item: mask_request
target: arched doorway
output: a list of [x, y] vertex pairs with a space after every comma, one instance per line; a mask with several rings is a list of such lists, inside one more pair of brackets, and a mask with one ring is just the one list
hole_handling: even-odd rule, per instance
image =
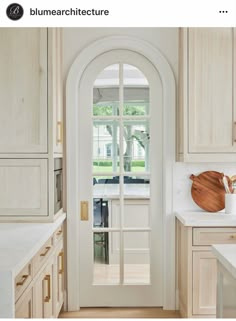
[[[158, 64], [154, 62], [150, 58], [154, 52], [149, 49], [149, 57], [146, 53], [145, 57], [138, 52], [145, 50], [148, 52], [147, 48], [138, 51], [137, 40], [124, 38], [118, 37], [119, 41], [113, 39], [113, 42], [102, 41], [98, 42], [88, 49], [87, 50], [87, 57], [81, 54], [72, 67], [67, 82], [67, 134], [67, 159], [68, 169], [67, 173], [68, 185], [67, 193], [68, 197], [68, 206], [67, 210], [68, 214], [68, 230], [69, 234], [68, 245], [68, 255], [69, 259], [68, 276], [69, 294], [68, 292], [69, 302], [69, 309], [76, 309], [81, 305], [90, 305], [87, 303], [83, 303], [83, 298], [79, 302], [80, 296], [76, 292], [83, 282], [79, 278], [79, 273], [80, 267], [79, 258], [82, 250], [86, 250], [86, 244], [83, 244], [82, 240], [86, 238], [83, 234], [87, 229], [85, 224], [91, 228], [92, 226], [90, 221], [81, 223], [79, 220], [78, 214], [80, 206], [80, 201], [88, 199], [88, 194], [85, 193], [86, 188], [81, 188], [79, 181], [80, 173], [83, 177], [83, 171], [78, 168], [78, 164], [84, 164], [85, 157], [83, 153], [79, 153], [80, 143], [79, 141], [81, 136], [85, 133], [87, 126], [82, 129], [79, 125], [79, 116], [81, 116], [80, 112], [83, 111], [82, 105], [87, 106], [92, 105], [91, 100], [88, 95], [84, 95], [86, 88], [89, 88], [88, 81], [92, 76], [92, 74], [86, 78], [86, 71], [91, 67], [92, 71], [96, 66], [101, 66], [101, 60], [98, 64], [99, 58], [104, 60], [106, 65], [108, 61], [109, 53], [105, 53], [104, 44], [106, 42], [106, 46], [115, 51], [113, 53], [122, 47], [128, 47], [127, 52], [129, 51], [131, 55], [136, 56], [135, 61], [131, 58], [121, 61], [119, 59], [119, 53], [117, 56], [118, 60], [112, 60], [110, 66], [116, 62], [119, 64], [119, 68], [123, 70], [119, 77], [120, 81], [124, 81], [121, 75], [124, 71], [124, 64], [128, 64], [129, 66], [138, 67], [131, 63], [140, 59], [144, 61], [148, 64], [150, 64], [150, 68], [153, 68], [149, 76], [154, 75], [158, 75], [159, 71], [162, 83], [163, 111], [165, 115], [165, 109], [171, 106], [174, 107], [174, 88], [173, 75], [166, 62], [160, 54], [156, 55], [154, 60], [159, 60], [160, 69], [162, 70], [161, 73], [158, 67]], [[152, 244], [150, 247], [149, 251], [154, 250], [153, 254], [150, 253], [149, 262], [151, 262], [150, 267], [149, 284], [142, 285], [143, 292], [142, 297], [144, 298], [149, 296], [143, 295], [148, 288], [152, 288], [156, 295], [158, 292], [158, 284], [154, 282], [155, 278], [155, 273], [152, 273], [158, 265], [159, 275], [159, 280], [164, 278], [165, 274], [162, 272], [166, 262], [167, 264], [166, 256], [160, 257], [161, 261], [160, 265], [151, 264], [156, 261], [155, 256], [159, 250], [154, 247], [158, 244], [161, 245], [161, 250], [165, 249], [165, 241], [166, 235], [162, 235], [157, 233], [159, 238], [159, 243], [153, 240]], [[120, 263], [123, 267], [119, 266], [120, 275], [119, 276], [119, 284], [116, 288], [116, 292], [110, 293], [113, 299], [113, 303], [109, 300], [105, 303], [98, 303], [98, 305], [124, 305], [120, 300], [122, 297], [122, 292], [117, 288], [126, 288], [127, 297], [132, 298], [132, 288], [134, 289], [134, 285], [126, 284], [124, 283], [125, 275], [125, 263], [124, 261], [125, 255], [123, 252], [123, 262], [122, 259], [122, 255], [120, 255], [121, 259]], [[157, 126], [156, 131], [160, 130], [161, 134], [157, 138], [161, 137], [161, 141], [157, 145], [161, 150], [158, 155], [161, 157], [161, 163], [168, 157], [170, 161], [173, 156], [174, 150], [170, 149], [174, 147], [173, 142], [173, 137], [169, 138], [161, 133], [166, 130], [161, 126]], [[159, 226], [157, 222], [150, 228], [154, 227], [154, 231], [159, 231], [163, 230], [163, 226], [165, 226], [166, 218], [167, 203], [165, 202], [165, 198], [162, 197], [161, 215], [159, 219]], [[168, 176], [164, 175], [167, 171], [167, 167], [162, 167], [164, 172], [163, 179], [161, 183], [161, 187], [163, 191], [171, 182], [171, 173], [172, 169], [169, 163]], [[119, 244], [124, 247], [124, 232], [131, 232], [131, 230], [125, 230], [120, 225], [117, 230], [111, 230], [107, 231], [108, 235], [113, 233], [120, 233], [121, 237], [119, 235]], [[166, 296], [165, 295], [166, 291], [164, 291], [164, 300], [162, 300], [162, 287], [160, 282], [159, 287], [160, 291], [158, 295], [160, 299], [158, 304], [158, 298], [155, 299], [156, 304], [152, 302], [153, 303], [148, 304], [149, 300], [142, 305], [165, 305]], [[119, 184], [121, 190], [124, 190], [124, 178], [126, 173], [123, 172], [118, 175], [120, 178]], [[105, 290], [104, 285], [99, 285], [90, 279], [90, 284], [101, 290], [100, 294]], [[124, 206], [124, 195], [120, 198], [119, 211], [124, 213], [124, 209], [122, 210]], [[94, 252], [91, 248], [92, 241], [94, 238], [95, 231], [93, 231], [93, 238], [90, 233], [90, 252], [89, 256], [91, 261], [91, 252], [94, 256]], [[127, 305], [141, 305], [137, 298], [130, 301]], [[170, 217], [168, 217], [169, 224], [165, 228], [173, 231], [173, 219], [171, 223]], [[165, 123], [165, 116], [159, 113], [159, 121], [161, 125]], [[152, 239], [153, 231], [149, 233], [145, 230], [139, 231], [136, 228], [135, 233], [140, 232], [150, 234], [148, 238]], [[151, 91], [155, 97], [155, 93], [154, 86], [157, 85], [158, 81], [154, 79]], [[169, 151], [167, 151], [166, 146], [163, 146], [163, 142], [167, 142], [167, 139], [173, 145], [169, 145]], [[166, 88], [168, 77], [169, 79], [168, 95], [166, 95]], [[92, 292], [95, 296], [95, 302], [98, 297], [93, 290], [90, 294], [92, 303]], [[175, 114], [171, 114], [168, 123], [170, 125], [172, 118]], [[118, 116], [120, 122], [125, 120], [121, 118], [121, 114], [113, 116]], [[161, 195], [160, 185], [159, 184], [158, 197]], [[87, 260], [85, 266], [86, 267], [91, 265]], [[163, 79], [162, 74], [164, 69], [166, 73]], [[99, 229], [98, 233], [104, 233], [105, 231]], [[70, 258], [74, 261], [73, 267], [71, 264]], [[107, 56], [105, 60], [101, 58], [103, 55]], [[154, 129], [151, 136], [155, 137]], [[93, 212], [91, 205], [90, 206], [90, 213]], [[109, 119], [114, 122], [115, 117]], [[78, 233], [78, 228], [80, 225], [80, 233]], [[91, 101], [86, 102], [87, 97]], [[82, 254], [80, 258], [87, 256]], [[174, 276], [172, 276], [171, 283], [174, 279]], [[155, 168], [153, 165], [152, 167], [155, 173]], [[155, 183], [153, 183], [154, 188], [153, 191], [155, 190]], [[140, 286], [140, 284], [136, 284], [135, 287]], [[96, 71], [93, 76], [97, 76]], [[123, 99], [124, 97], [124, 88], [123, 90]], [[83, 118], [87, 116], [82, 114]], [[122, 101], [122, 93], [120, 98]], [[162, 108], [157, 109], [156, 110], [162, 110]], [[155, 154], [159, 153], [155, 150]], [[111, 178], [115, 178], [113, 174]], [[84, 177], [81, 181], [85, 181]], [[158, 87], [156, 87], [157, 91], [158, 93]], [[78, 286], [74, 287], [76, 283]], [[73, 174], [71, 173], [74, 168]], [[70, 128], [68, 131], [68, 125]], [[148, 176], [146, 172], [144, 174]], [[164, 259], [164, 265], [163, 262], [163, 257]], [[84, 124], [88, 122], [85, 121]], [[140, 126], [140, 121], [138, 125]], [[173, 257], [172, 260], [174, 264]], [[116, 304], [114, 302], [119, 302]], [[122, 41], [123, 45], [121, 46]], [[146, 46], [142, 46], [141, 48]], [[172, 129], [174, 129], [173, 125]], [[88, 136], [89, 132], [87, 132]], [[111, 290], [111, 286], [109, 286]], [[171, 243], [171, 236], [170, 241]], [[174, 252], [174, 245], [173, 250]]]

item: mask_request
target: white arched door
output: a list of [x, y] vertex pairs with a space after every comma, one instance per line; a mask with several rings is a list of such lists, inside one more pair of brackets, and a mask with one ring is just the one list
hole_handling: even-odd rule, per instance
[[79, 152], [78, 169], [80, 213], [79, 234], [79, 290], [80, 306], [162, 306], [163, 294], [163, 262], [162, 221], [163, 217], [162, 208], [162, 149], [163, 100], [162, 95], [162, 85], [158, 72], [154, 67], [143, 55], [127, 50], [112, 50], [97, 57], [86, 67], [80, 82], [78, 96], [79, 105], [78, 114], [78, 148]]

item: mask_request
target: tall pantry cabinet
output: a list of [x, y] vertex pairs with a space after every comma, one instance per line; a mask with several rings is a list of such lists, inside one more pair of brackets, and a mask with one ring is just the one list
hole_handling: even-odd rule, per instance
[[60, 28], [0, 28], [0, 221], [53, 221], [58, 214], [54, 210], [54, 159], [62, 157], [63, 120], [62, 77], [62, 37]]

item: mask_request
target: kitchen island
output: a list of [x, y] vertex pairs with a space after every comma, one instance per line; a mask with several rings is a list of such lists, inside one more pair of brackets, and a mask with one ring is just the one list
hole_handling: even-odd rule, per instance
[[213, 245], [212, 250], [217, 259], [217, 312], [216, 314], [217, 318], [236, 318], [236, 244], [225, 245], [224, 243], [220, 245]]
[[[149, 199], [150, 197], [150, 184], [124, 184], [124, 198], [131, 199]], [[120, 195], [120, 188], [119, 184], [95, 184], [93, 188], [93, 194], [94, 198], [119, 199]]]

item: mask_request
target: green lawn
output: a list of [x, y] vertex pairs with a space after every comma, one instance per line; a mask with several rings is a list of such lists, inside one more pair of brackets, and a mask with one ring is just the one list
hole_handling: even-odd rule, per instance
[[[93, 166], [93, 172], [97, 173], [106, 172], [112, 172], [112, 167], [110, 166]], [[140, 166], [141, 167], [136, 166], [134, 167], [132, 167], [132, 172], [144, 172], [145, 168], [144, 170], [144, 167]], [[117, 168], [117, 172], [119, 169], [120, 168]]]

